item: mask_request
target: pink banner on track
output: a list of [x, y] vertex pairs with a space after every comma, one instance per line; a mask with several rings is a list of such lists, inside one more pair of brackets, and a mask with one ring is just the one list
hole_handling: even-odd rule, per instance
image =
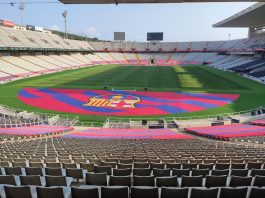
[[19, 92], [18, 97], [21, 101], [29, 105], [40, 108], [60, 112], [74, 113], [79, 114], [102, 115], [127, 116], [137, 116], [160, 115], [178, 114], [180, 113], [200, 111], [218, 107], [232, 103], [239, 98], [240, 94], [216, 94], [202, 93], [168, 92], [121, 91], [97, 90], [67, 89], [43, 88], [24, 88]]

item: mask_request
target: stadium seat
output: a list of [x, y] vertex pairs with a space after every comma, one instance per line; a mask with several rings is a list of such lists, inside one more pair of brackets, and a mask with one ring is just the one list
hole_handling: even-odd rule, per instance
[[32, 195], [31, 190], [29, 186], [18, 186], [20, 187], [14, 186], [4, 186], [4, 190], [6, 195], [6, 198], [32, 198]]
[[236, 188], [224, 187], [226, 188], [221, 188], [220, 194], [220, 198], [236, 197], [237, 198], [246, 198], [248, 189], [247, 187]]
[[224, 175], [229, 175], [229, 169], [226, 169], [222, 170], [213, 170], [211, 171], [211, 175], [219, 176]]
[[161, 198], [177, 198], [175, 197], [182, 198], [188, 198], [188, 194], [189, 190], [188, 188], [176, 188], [162, 187], [161, 190]]
[[191, 192], [190, 198], [207, 198], [205, 197], [210, 198], [217, 198], [218, 192], [218, 188], [205, 189], [199, 188], [193, 188], [192, 187]]
[[133, 178], [134, 182], [134, 186], [151, 186], [151, 187], [155, 186], [155, 177], [153, 176], [134, 176]]
[[256, 175], [254, 178], [254, 181], [253, 186], [262, 187], [264, 187], [265, 185], [265, 176]]
[[221, 176], [223, 175], [213, 175], [209, 176], [206, 176], [205, 187], [209, 188], [214, 187], [221, 187], [226, 186], [227, 180], [227, 176], [225, 175]]
[[203, 177], [204, 176], [182, 176], [181, 185], [181, 187], [202, 187]]
[[36, 187], [37, 193], [37, 197], [40, 198], [49, 198], [53, 197], [60, 198], [65, 198], [64, 193], [64, 191], [62, 187]]
[[231, 169], [231, 171], [230, 175], [233, 176], [239, 176], [243, 177], [248, 176], [248, 169]]
[[132, 171], [132, 169], [126, 168], [124, 169], [113, 169], [113, 175], [116, 176], [127, 176], [131, 175]]
[[99, 198], [99, 189], [98, 187], [90, 186], [87, 186], [83, 187], [73, 187], [71, 188], [71, 192], [72, 198], [82, 198], [86, 197], [93, 198]]
[[45, 168], [45, 173], [46, 175], [55, 176], [62, 176], [62, 169], [60, 168]]
[[107, 185], [107, 174], [105, 173], [86, 173], [86, 184], [89, 185], [105, 186]]
[[114, 198], [112, 197], [119, 198], [129, 198], [129, 188], [124, 186], [109, 186], [107, 187], [101, 187], [101, 198]]
[[253, 177], [245, 177], [235, 176], [231, 176], [231, 178], [229, 186], [232, 187], [247, 186], [251, 186], [252, 178]]
[[83, 169], [75, 168], [66, 168], [66, 175], [67, 177], [71, 177], [78, 180], [76, 181], [79, 182], [79, 179], [83, 179]]
[[21, 185], [25, 185], [30, 186], [28, 185], [42, 186], [41, 177], [36, 175], [30, 175], [26, 176], [20, 176], [20, 179]]
[[166, 177], [170, 176], [170, 173], [171, 175], [170, 169], [162, 169], [154, 168], [153, 171], [153, 175], [156, 177]]
[[130, 187], [131, 185], [131, 176], [110, 176], [109, 183], [110, 186], [126, 186]]
[[189, 176], [190, 174], [190, 170], [188, 169], [177, 169], [173, 168], [172, 175], [175, 176], [181, 177], [184, 176]]
[[143, 187], [132, 187], [131, 190], [131, 198], [139, 198], [148, 197], [157, 198], [159, 197], [158, 188], [154, 187], [145, 187], [141, 186]]
[[6, 167], [4, 168], [5, 170], [6, 175], [22, 175], [22, 171], [21, 167]]
[[95, 166], [95, 173], [107, 173], [107, 175], [112, 175], [112, 167], [110, 166]]
[[150, 176], [151, 174], [151, 169], [149, 168], [134, 168], [133, 171], [133, 175], [138, 176]]
[[46, 184], [46, 186], [50, 187], [53, 186], [68, 186], [67, 179], [65, 176], [45, 176]]
[[209, 175], [210, 170], [208, 169], [192, 169], [192, 171], [191, 175], [194, 176], [199, 176], [202, 175], [205, 179], [206, 175]]
[[36, 175], [43, 176], [43, 171], [41, 167], [26, 167], [25, 169], [26, 175]]
[[265, 193], [265, 188], [260, 188], [252, 187], [250, 193], [249, 198], [263, 198]]
[[159, 187], [177, 187], [179, 186], [177, 176], [173, 176], [171, 177], [156, 177], [156, 185]]
[[8, 175], [0, 175], [0, 184], [7, 184], [16, 186], [17, 184], [14, 176]]

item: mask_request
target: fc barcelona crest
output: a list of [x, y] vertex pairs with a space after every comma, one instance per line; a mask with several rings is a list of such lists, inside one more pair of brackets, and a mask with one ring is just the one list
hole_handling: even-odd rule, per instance
[[103, 107], [122, 108], [135, 108], [135, 104], [139, 102], [140, 102], [140, 98], [136, 96], [126, 95], [116, 94], [114, 95], [102, 95], [96, 96], [90, 99], [89, 99], [88, 103], [83, 105], [84, 106]]

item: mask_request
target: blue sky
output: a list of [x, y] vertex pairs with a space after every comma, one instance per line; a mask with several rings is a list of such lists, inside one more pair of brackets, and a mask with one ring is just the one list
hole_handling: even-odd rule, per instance
[[[231, 34], [231, 39], [243, 38], [247, 37], [247, 29], [243, 28], [212, 28], [213, 24], [230, 16], [254, 4], [252, 3], [193, 3], [171, 4], [150, 4], [110, 5], [66, 5], [59, 3], [57, 4], [27, 4], [24, 14], [24, 20], [26, 24], [41, 26], [47, 28], [54, 28], [64, 31], [64, 21], [62, 15], [63, 10], [68, 10], [68, 26], [69, 32], [86, 35], [90, 37], [98, 37], [99, 39], [112, 40], [114, 31], [126, 31], [126, 40], [133, 41], [146, 41], [146, 32], [164, 32], [164, 41], [191, 41], [228, 40], [228, 34]], [[21, 23], [20, 13], [16, 4], [13, 8], [9, 5], [0, 5], [0, 18], [13, 20], [17, 23]], [[0, 2], [19, 2], [16, 0], [1, 0]], [[44, 0], [33, 0], [36, 1], [46, 1]], [[48, 0], [52, 2], [57, 0]]]

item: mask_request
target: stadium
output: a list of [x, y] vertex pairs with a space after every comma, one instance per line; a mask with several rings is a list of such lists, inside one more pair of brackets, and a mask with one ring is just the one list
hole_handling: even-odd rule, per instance
[[[170, 42], [164, 41], [164, 32], [148, 32], [146, 41], [127, 41], [125, 32], [114, 32], [114, 39], [110, 41], [89, 38], [67, 32], [67, 11], [63, 13], [65, 24], [65, 33], [34, 25], [24, 24], [23, 17], [24, 5], [38, 3], [33, 1], [21, 2], [8, 2], [0, 4], [20, 5], [22, 24], [6, 19], [0, 19], [0, 189], [0, 198], [135, 198], [203, 198], [265, 198], [265, 2], [258, 2], [236, 14], [212, 25], [215, 28], [248, 28], [248, 38], [231, 39], [216, 41], [211, 40], [205, 41]], [[149, 3], [161, 5], [160, 3], [180, 3], [184, 1], [168, 0], [151, 1], [147, 0], [116, 0], [112, 1], [100, 0], [61, 0], [55, 3], [70, 5], [75, 4], [85, 5], [102, 4], [136, 4]], [[209, 0], [197, 2], [214, 2]]]

